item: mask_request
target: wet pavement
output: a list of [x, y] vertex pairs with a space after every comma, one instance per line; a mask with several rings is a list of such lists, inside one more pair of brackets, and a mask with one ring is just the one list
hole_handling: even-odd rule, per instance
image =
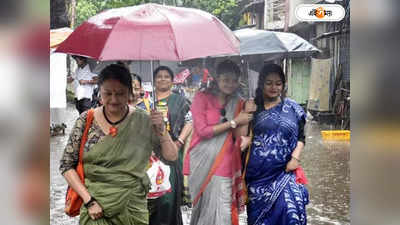
[[[320, 133], [320, 129], [331, 129], [330, 126], [321, 125], [313, 121], [309, 121], [306, 126], [306, 146], [302, 155], [302, 164], [309, 182], [307, 186], [310, 194], [310, 204], [307, 205], [308, 221], [308, 225], [346, 225], [350, 224], [349, 206], [350, 204], [350, 169], [349, 165], [350, 153], [350, 144], [347, 142], [327, 142], [322, 140]], [[69, 105], [65, 110], [59, 110], [59, 117], [64, 119], [62, 121], [67, 124], [66, 135], [51, 137], [50, 142], [50, 172], [51, 179], [50, 192], [50, 225], [78, 225], [78, 217], [74, 218], [67, 217], [63, 211], [64, 207], [65, 192], [67, 185], [65, 180], [58, 172], [59, 162], [68, 138], [68, 135], [78, 115], [73, 105]], [[190, 210], [183, 210], [184, 218], [184, 224], [188, 224], [187, 222], [190, 216]], [[240, 215], [241, 225], [246, 225], [246, 215]]]

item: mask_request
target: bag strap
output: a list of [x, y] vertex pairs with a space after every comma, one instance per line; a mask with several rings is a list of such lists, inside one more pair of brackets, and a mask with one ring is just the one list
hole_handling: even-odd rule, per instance
[[[195, 206], [199, 200], [202, 194], [206, 188], [212, 177], [215, 173], [218, 167], [222, 161], [226, 151], [228, 148], [228, 142], [233, 136], [233, 135], [232, 131], [229, 131], [227, 138], [226, 138], [224, 143], [213, 164], [206, 178], [201, 187], [199, 192], [194, 199], [193, 204], [193, 206]], [[243, 107], [244, 104], [243, 101], [239, 101], [234, 115], [237, 116], [240, 112]]]
[[87, 114], [86, 123], [83, 135], [82, 136], [82, 137], [80, 145], [79, 159], [79, 163], [83, 164], [83, 157], [84, 147], [87, 141], [88, 132], [93, 120], [94, 116], [94, 110], [92, 109], [90, 109]]

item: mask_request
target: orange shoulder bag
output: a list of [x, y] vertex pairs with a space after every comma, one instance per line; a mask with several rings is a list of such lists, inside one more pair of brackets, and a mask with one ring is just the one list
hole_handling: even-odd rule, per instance
[[[64, 212], [70, 217], [74, 217], [80, 214], [80, 209], [83, 203], [83, 202], [82, 198], [78, 195], [78, 193], [69, 186], [68, 186], [66, 195]], [[89, 129], [93, 120], [94, 109], [90, 109], [88, 112], [86, 122], [85, 128], [82, 137], [80, 145], [79, 160], [78, 164], [76, 168], [76, 171], [82, 183], [84, 184], [84, 180], [83, 157], [83, 153], [85, 144], [87, 140], [88, 132]]]

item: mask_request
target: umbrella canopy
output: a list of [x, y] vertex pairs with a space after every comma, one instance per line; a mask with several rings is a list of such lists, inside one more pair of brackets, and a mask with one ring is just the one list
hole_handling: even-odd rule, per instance
[[102, 61], [107, 60], [154, 60], [181, 61], [190, 59], [223, 54], [239, 54], [239, 41], [227, 27], [219, 20], [214, 16], [201, 10], [188, 8], [167, 6], [149, 3], [141, 5], [107, 10], [92, 17], [81, 25], [58, 47], [56, 51], [71, 54], [80, 55], [97, 59]]
[[267, 60], [283, 57], [296, 57], [310, 55], [316, 52], [321, 51], [310, 43], [299, 36], [293, 33], [285, 32], [278, 32], [265, 30], [249, 29], [248, 28], [234, 31], [234, 34], [239, 38], [240, 42], [240, 56], [254, 56], [264, 58], [262, 59]]

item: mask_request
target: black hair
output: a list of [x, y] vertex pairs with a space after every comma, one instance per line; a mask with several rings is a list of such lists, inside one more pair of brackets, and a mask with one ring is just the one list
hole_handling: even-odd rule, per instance
[[141, 88], [142, 86], [142, 81], [141, 77], [137, 74], [133, 73], [131, 73], [132, 77], [132, 81], [137, 80], [139, 82], [140, 86]]
[[286, 80], [282, 67], [276, 64], [264, 64], [262, 68], [259, 73], [259, 75], [256, 92], [255, 103], [257, 106], [257, 111], [260, 111], [264, 109], [264, 95], [263, 93], [265, 81], [267, 76], [273, 73], [277, 73], [282, 81], [283, 86], [283, 90], [282, 97], [284, 97], [285, 84]]
[[236, 63], [231, 60], [228, 59], [221, 62], [217, 65], [217, 69], [216, 70], [217, 76], [222, 75], [220, 74], [231, 73], [233, 72], [238, 78], [241, 74], [240, 69]]
[[167, 66], [163, 66], [163, 65], [158, 67], [154, 70], [153, 74], [153, 78], [155, 81], [157, 73], [160, 71], [164, 70], [168, 72], [171, 77], [172, 82], [174, 78], [174, 74], [173, 71]]
[[87, 62], [87, 58], [83, 56], [76, 55], [72, 55], [71, 57], [76, 60], [77, 59], [79, 59], [85, 62]]
[[123, 61], [117, 61], [116, 64], [119, 65], [123, 66], [124, 67], [129, 71], [130, 71], [129, 66]]
[[227, 73], [235, 73], [233, 74], [237, 76], [235, 77], [240, 77], [241, 73], [239, 66], [234, 62], [233, 61], [228, 59], [221, 62], [217, 65], [216, 74], [213, 81], [210, 84], [210, 85], [205, 91], [214, 95], [216, 95], [219, 90], [216, 79], [217, 78], [221, 75]]
[[116, 64], [111, 64], [106, 67], [100, 72], [98, 80], [98, 85], [101, 86], [105, 81], [113, 79], [118, 81], [129, 89], [129, 93], [132, 93], [132, 79], [130, 74], [126, 67]]

